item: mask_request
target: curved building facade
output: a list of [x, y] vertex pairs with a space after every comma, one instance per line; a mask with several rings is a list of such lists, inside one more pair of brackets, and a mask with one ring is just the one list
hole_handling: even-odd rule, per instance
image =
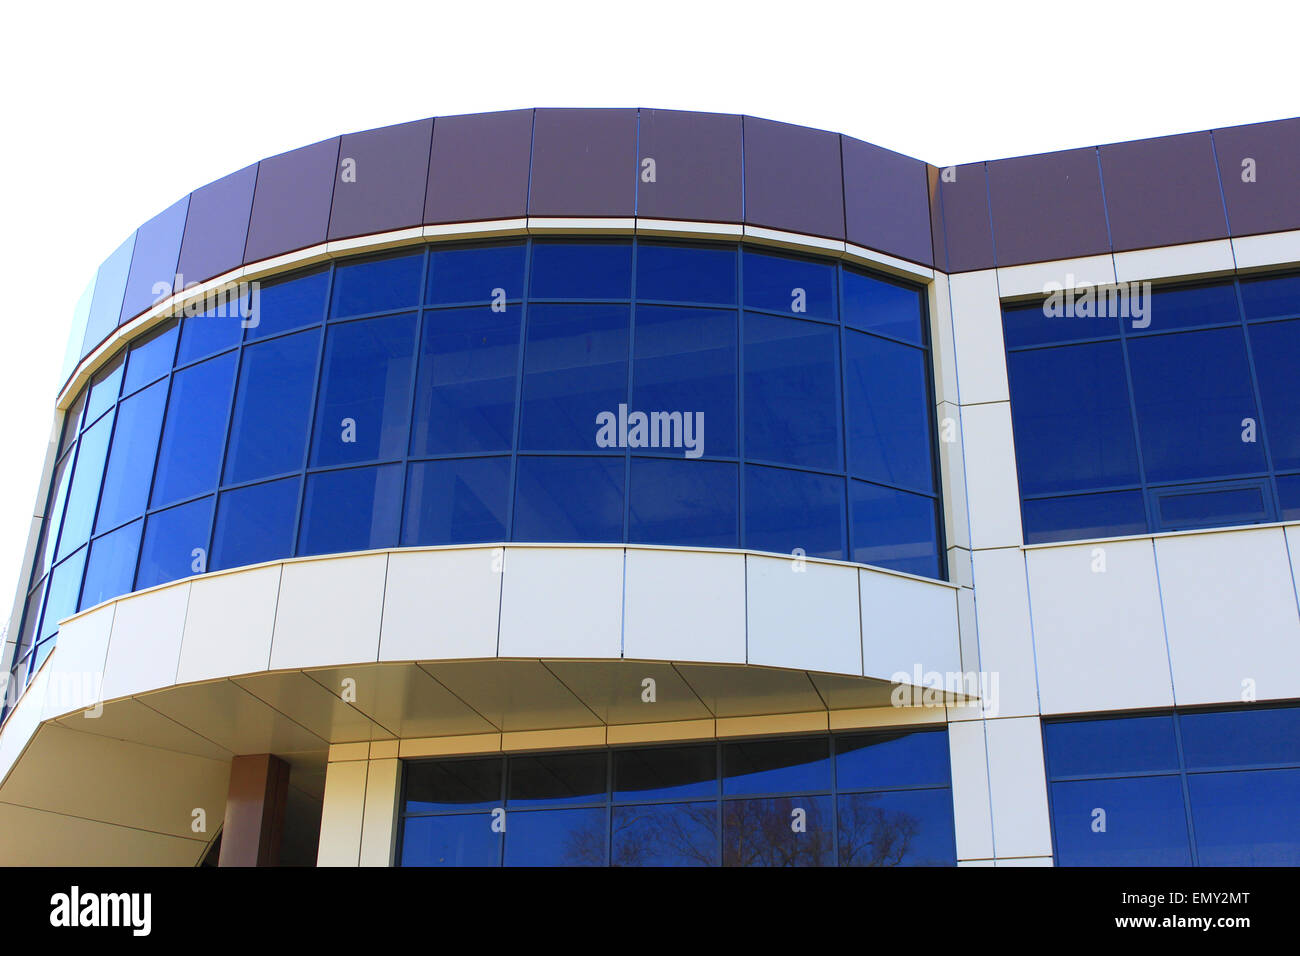
[[536, 110], [431, 119], [337, 138], [272, 158], [197, 190], [144, 225], [105, 262], [79, 304], [3, 665], [8, 681], [0, 743], [0, 859], [14, 863], [426, 865], [883, 865], [1272, 864], [1300, 862], [1300, 627], [1294, 558], [1300, 511], [1300, 209], [1300, 120], [940, 169], [844, 136], [752, 118], [660, 110]]

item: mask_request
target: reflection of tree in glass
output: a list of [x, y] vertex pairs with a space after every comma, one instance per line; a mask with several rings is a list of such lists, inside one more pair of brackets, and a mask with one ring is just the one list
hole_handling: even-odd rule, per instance
[[[830, 865], [833, 860], [833, 834], [828, 821], [820, 819], [813, 807], [814, 802], [827, 798], [797, 797], [735, 801], [724, 803], [724, 848], [723, 865], [728, 866], [758, 866], [773, 867]], [[793, 812], [796, 808], [808, 811], [807, 832], [792, 831]]]
[[614, 846], [612, 863], [616, 866], [714, 866], [717, 859], [717, 806], [714, 802], [617, 808], [614, 813]]
[[938, 865], [937, 861], [908, 860], [908, 854], [920, 828], [920, 822], [912, 815], [904, 811], [886, 809], [872, 805], [879, 797], [873, 794], [861, 794], [841, 798], [839, 806], [839, 865], [844, 866], [886, 866], [911, 865]]

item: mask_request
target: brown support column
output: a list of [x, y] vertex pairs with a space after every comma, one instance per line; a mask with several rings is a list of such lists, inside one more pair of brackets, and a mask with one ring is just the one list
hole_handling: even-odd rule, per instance
[[274, 866], [278, 864], [289, 777], [289, 764], [272, 754], [234, 756], [232, 761], [218, 865], [222, 867], [237, 866]]

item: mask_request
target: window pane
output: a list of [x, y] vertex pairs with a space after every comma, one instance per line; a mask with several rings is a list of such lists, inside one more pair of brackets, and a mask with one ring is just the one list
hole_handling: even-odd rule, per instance
[[84, 419], [85, 424], [90, 424], [118, 400], [124, 369], [124, 352], [119, 352], [108, 364], [95, 375], [89, 390]]
[[802, 548], [805, 555], [841, 559], [847, 555], [844, 480], [837, 477], [750, 465], [745, 468], [745, 531], [743, 547], [790, 555], [795, 548]]
[[86, 548], [83, 547], [56, 567], [51, 574], [50, 583], [47, 590], [46, 605], [40, 631], [41, 641], [49, 637], [57, 631], [59, 621], [76, 613], [79, 594], [86, 557]]
[[1043, 499], [1025, 499], [1022, 508], [1026, 544], [1045, 542], [1138, 534], [1149, 530], [1142, 491], [1129, 491]]
[[1101, 720], [1054, 722], [1044, 724], [1045, 748], [1050, 776], [1055, 777], [1113, 773], [1177, 770], [1179, 766], [1172, 717], [1164, 715]]
[[521, 314], [518, 305], [499, 312], [484, 308], [429, 311], [425, 313], [415, 405], [415, 419], [411, 443], [412, 454], [419, 456], [464, 452], [507, 451], [512, 448]]
[[615, 807], [612, 812], [612, 866], [717, 866], [719, 854], [718, 839], [718, 806], [714, 801], [690, 803]]
[[1209, 286], [1156, 290], [1149, 297], [1149, 314], [1145, 317], [1151, 323], [1144, 329], [1133, 325], [1134, 334], [1151, 333], [1210, 324], [1236, 324], [1240, 321], [1235, 289], [1232, 283], [1223, 283]]
[[70, 484], [75, 454], [69, 452], [55, 466], [50, 485], [52, 492], [49, 509], [42, 524], [41, 539], [34, 553], [39, 562], [33, 570], [33, 577], [38, 578], [47, 573], [55, 557], [55, 547], [63, 517], [64, 507]]
[[507, 814], [508, 824], [504, 856], [506, 866], [605, 866], [607, 857], [606, 849], [608, 821], [606, 808], [531, 811], [513, 811]]
[[81, 596], [78, 608], [85, 609], [131, 591], [140, 542], [143, 520], [137, 520], [95, 540], [91, 544]]
[[835, 299], [835, 269], [832, 265], [800, 259], [763, 254], [746, 250], [743, 254], [744, 294], [744, 307], [812, 318], [835, 320], [837, 313]]
[[1289, 321], [1250, 326], [1251, 348], [1266, 422], [1267, 438], [1275, 469], [1300, 468], [1300, 383], [1294, 371], [1300, 367], [1300, 321]]
[[631, 750], [622, 750], [614, 752], [614, 799], [618, 802], [715, 797], [718, 793], [717, 749], [711, 744], [685, 747], [659, 747]]
[[[683, 413], [683, 428], [686, 414], [701, 413], [703, 429], [698, 414], [691, 420], [697, 423], [692, 436], [697, 446], [690, 456], [734, 457], [737, 453], [738, 346], [736, 313], [710, 310], [641, 306], [636, 311], [632, 409], [648, 415], [660, 411]], [[660, 435], [662, 428], [650, 428], [651, 445], [670, 446]]]
[[1221, 712], [1180, 714], [1179, 719], [1186, 766], [1190, 769], [1209, 769], [1280, 763], [1300, 764], [1300, 707], [1266, 708]]
[[856, 476], [926, 492], [933, 491], [932, 429], [926, 370], [926, 352], [866, 335], [849, 332], [845, 334], [846, 360], [846, 400], [850, 471]]
[[598, 416], [602, 413], [618, 414], [618, 406], [627, 402], [627, 375], [629, 310], [625, 306], [532, 306], [528, 320], [520, 447], [533, 450], [597, 451]]
[[235, 353], [229, 353], [179, 371], [173, 376], [151, 503], [156, 507], [214, 490], [218, 482], [229, 414], [237, 360]]
[[801, 791], [830, 790], [831, 772], [828, 737], [760, 740], [723, 744], [723, 791], [726, 796]]
[[1300, 769], [1280, 769], [1230, 773], [1194, 774], [1187, 777], [1196, 837], [1199, 864], [1205, 866], [1300, 866]]
[[925, 341], [923, 327], [924, 310], [921, 290], [845, 269], [842, 273], [844, 285], [844, 322], [846, 326], [899, 339], [920, 345]]
[[839, 796], [838, 804], [839, 865], [862, 867], [908, 866], [956, 866], [954, 817], [951, 791], [947, 789], [897, 791]]
[[1266, 469], [1262, 441], [1244, 441], [1243, 419], [1258, 420], [1241, 328], [1230, 328], [1130, 340], [1129, 351], [1144, 466], [1148, 481], [1172, 481], [1256, 473]]
[[736, 254], [734, 248], [686, 247], [645, 242], [637, 245], [637, 298], [641, 300], [736, 304]]
[[65, 414], [64, 419], [58, 454], [62, 456], [66, 453], [69, 447], [75, 440], [79, 431], [89, 390], [83, 388]]
[[508, 803], [511, 808], [567, 805], [604, 802], [607, 789], [607, 755], [605, 751], [515, 756], [509, 759]]
[[102, 418], [81, 436], [57, 548], [57, 557], [61, 559], [87, 541], [94, 517], [114, 416], [110, 414]]
[[850, 484], [853, 531], [853, 561], [938, 579], [941, 569], [935, 499], [853, 480]]
[[1300, 274], [1281, 277], [1244, 281], [1240, 283], [1241, 294], [1247, 319], [1300, 316]]
[[521, 243], [431, 250], [426, 300], [430, 305], [490, 302], [501, 297], [495, 290], [502, 289], [507, 300], [516, 301], [522, 298], [526, 246]]
[[631, 464], [630, 491], [629, 541], [640, 543], [727, 548], [739, 547], [738, 514], [739, 506], [737, 465], [727, 463], [703, 462], [633, 458]]
[[584, 542], [614, 542], [622, 540], [623, 526], [624, 463], [623, 458], [554, 457], [550, 458], [520, 457], [517, 462], [517, 488], [512, 539], [518, 541]]
[[797, 320], [752, 314], [745, 316], [745, 457], [838, 471], [842, 467], [838, 351], [839, 331], [835, 328]]
[[534, 243], [530, 295], [535, 298], [572, 299], [629, 299], [631, 292], [631, 244], [627, 242], [607, 243], [556, 243], [541, 242]]
[[949, 785], [951, 780], [947, 734], [942, 731], [879, 733], [836, 737], [836, 781], [838, 790], [879, 789], [913, 786]]
[[[1056, 840], [1056, 862], [1062, 866], [1190, 866], [1191, 857], [1182, 789], [1179, 776], [1122, 778], [1051, 784], [1052, 821]], [[1104, 812], [1105, 830], [1099, 828], [1098, 810]]]
[[97, 532], [109, 530], [144, 512], [147, 503], [167, 394], [167, 381], [160, 381], [120, 403], [104, 480], [100, 506], [95, 526]]
[[323, 320], [330, 273], [327, 269], [308, 275], [280, 282], [260, 286], [260, 291], [254, 299], [252, 314], [248, 320], [248, 339], [256, 339], [319, 323]]
[[173, 321], [161, 329], [152, 333], [146, 338], [132, 346], [127, 362], [123, 394], [129, 394], [171, 371], [177, 341], [178, 327]]
[[244, 350], [225, 469], [225, 483], [236, 483], [302, 469], [320, 341], [320, 331], [311, 331], [248, 347]]
[[1287, 521], [1300, 520], [1300, 476], [1287, 476], [1277, 478], [1277, 485], [1281, 508], [1280, 520]]
[[400, 463], [376, 467], [356, 468], [308, 475], [301, 522], [299, 554], [321, 554], [396, 547], [399, 533], [402, 472]]
[[212, 569], [232, 568], [289, 557], [293, 552], [294, 528], [301, 478], [293, 477], [237, 489], [222, 493], [218, 506], [211, 564]]
[[404, 812], [409, 813], [423, 813], [446, 809], [492, 808], [502, 805], [504, 761], [498, 757], [491, 758], [411, 762], [406, 766], [406, 786]]
[[242, 336], [244, 318], [235, 311], [226, 308], [211, 310], [201, 315], [185, 317], [182, 324], [180, 344], [176, 361], [178, 365], [183, 365], [200, 358], [237, 346]]
[[407, 444], [410, 409], [411, 369], [415, 345], [416, 319], [413, 313], [337, 324], [328, 329], [312, 456], [314, 465], [329, 465], [402, 457]]
[[1249, 486], [1197, 491], [1195, 486], [1172, 489], [1160, 489], [1153, 492], [1158, 513], [1159, 530], [1174, 530], [1255, 523], [1271, 520], [1272, 507], [1265, 500], [1266, 488], [1262, 482]]
[[[1121, 310], [1097, 309], [1094, 304], [1085, 309], [1083, 301], [1076, 297], [1068, 302], [1062, 297], [1023, 305], [1003, 307], [1002, 314], [1005, 341], [1008, 348], [1051, 344], [1085, 339], [1120, 336]], [[1108, 314], [1098, 315], [1098, 311]]]
[[406, 546], [505, 541], [509, 499], [510, 461], [508, 457], [484, 458], [452, 459], [411, 464], [409, 473], [402, 544]]
[[147, 517], [136, 585], [136, 589], [142, 589], [186, 577], [206, 570], [214, 498], [210, 496], [154, 514]]
[[428, 817], [411, 817], [404, 821], [400, 866], [434, 866], [463, 867], [498, 866], [500, 859], [500, 844], [503, 834], [492, 832], [493, 819], [491, 813]]
[[424, 252], [413, 254], [377, 259], [336, 266], [331, 313], [331, 317], [343, 317], [413, 308], [419, 304], [420, 286], [424, 264]]
[[[794, 867], [835, 865], [832, 797], [826, 796], [802, 796], [767, 799], [731, 800], [723, 803], [723, 865], [750, 867]], [[802, 819], [804, 829], [796, 831], [793, 824], [796, 819]]]
[[[1020, 489], [1023, 495], [1081, 490], [1136, 484], [1140, 479], [1121, 343], [1117, 341], [1011, 353], [1007, 356], [1013, 426]], [[1167, 339], [1153, 339], [1140, 344], [1154, 345]]]

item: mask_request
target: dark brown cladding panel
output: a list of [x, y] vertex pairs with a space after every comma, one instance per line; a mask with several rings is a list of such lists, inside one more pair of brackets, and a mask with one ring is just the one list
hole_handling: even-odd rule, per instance
[[1096, 149], [1084, 148], [995, 161], [987, 164], [991, 217], [998, 266], [1005, 266], [1108, 253], [1110, 248]]

